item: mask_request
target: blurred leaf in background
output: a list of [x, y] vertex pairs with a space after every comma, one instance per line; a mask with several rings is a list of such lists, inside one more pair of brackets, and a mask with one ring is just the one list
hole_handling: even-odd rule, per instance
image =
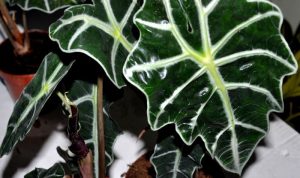
[[[286, 121], [299, 132], [300, 132], [300, 73], [299, 68], [297, 72], [297, 73], [285, 79], [283, 86], [284, 109], [284, 113], [279, 114], [281, 118], [285, 120]], [[282, 27], [281, 32], [286, 40], [290, 46], [291, 49], [294, 53], [299, 67], [300, 61], [300, 24], [298, 27], [294, 36], [290, 25], [288, 21], [285, 20]]]

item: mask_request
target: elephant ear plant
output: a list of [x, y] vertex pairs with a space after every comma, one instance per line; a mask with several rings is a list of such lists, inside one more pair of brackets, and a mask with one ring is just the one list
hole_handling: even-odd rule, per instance
[[[294, 57], [279, 31], [282, 21], [282, 14], [276, 6], [265, 0], [144, 0], [141, 8], [135, 0], [94, 0], [92, 4], [74, 6], [67, 9], [62, 18], [50, 26], [50, 37], [59, 43], [61, 49], [66, 53], [79, 52], [86, 54], [103, 68], [111, 82], [118, 88], [125, 86], [127, 81], [145, 94], [147, 101], [147, 110], [148, 122], [153, 130], [162, 130], [164, 126], [172, 124], [177, 132], [167, 136], [155, 146], [151, 161], [155, 168], [158, 177], [191, 177], [196, 169], [200, 167], [205, 151], [196, 139], [201, 138], [207, 151], [225, 170], [240, 174], [259, 141], [265, 136], [268, 130], [268, 119], [270, 111], [282, 111], [282, 97], [281, 86], [283, 77], [296, 71], [297, 67]], [[101, 93], [101, 79], [96, 86], [94, 80], [83, 80], [74, 78], [68, 95], [60, 95], [66, 106], [77, 108], [81, 128], [78, 133], [93, 152], [93, 177], [99, 177], [106, 173], [102, 166], [103, 154], [107, 155], [107, 166], [113, 156], [110, 150], [114, 139], [118, 132], [108, 132], [116, 129], [105, 130], [105, 139], [99, 133], [108, 128], [114, 127], [111, 121], [106, 121], [104, 128], [96, 126], [101, 123], [101, 112], [108, 116], [107, 110], [100, 109], [102, 101], [97, 99]], [[34, 80], [29, 84], [16, 104], [5, 138], [0, 150], [1, 155], [10, 152], [18, 141], [23, 139], [30, 129], [44, 104], [65, 75], [75, 75], [67, 71], [79, 61], [65, 63], [54, 54], [46, 57]], [[39, 169], [29, 175], [52, 175], [60, 178], [67, 172], [61, 163], [48, 170]], [[133, 22], [138, 27], [140, 34], [136, 43], [133, 32]], [[78, 173], [77, 165], [69, 164]], [[94, 74], [92, 78], [97, 78], [98, 74]], [[69, 110], [69, 115], [76, 114]], [[105, 146], [106, 154], [103, 150], [105, 140]], [[46, 60], [50, 57], [56, 60]]]

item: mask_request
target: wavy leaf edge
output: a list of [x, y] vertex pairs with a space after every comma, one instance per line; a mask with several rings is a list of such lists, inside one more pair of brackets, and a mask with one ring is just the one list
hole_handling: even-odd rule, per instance
[[[132, 54], [135, 50], [139, 48], [139, 44], [141, 43], [142, 36], [141, 38], [141, 34], [138, 40], [128, 56], [125, 62], [123, 69], [123, 74], [127, 81], [141, 92], [143, 93], [146, 98], [147, 106], [147, 119], [150, 126], [152, 130], [157, 131], [166, 126], [169, 125], [173, 124], [177, 133], [185, 144], [187, 145], [191, 145], [196, 139], [196, 138], [187, 143], [175, 122], [170, 122], [163, 124], [159, 127], [155, 127], [155, 126], [151, 124], [150, 117], [150, 103], [149, 98], [147, 94], [143, 89], [143, 88], [130, 79], [130, 73], [128, 76], [128, 72], [126, 67], [129, 61]], [[235, 171], [235, 170], [228, 169], [222, 162], [222, 161], [213, 155], [213, 154], [208, 147], [207, 143], [203, 137], [203, 135], [199, 135], [196, 137], [199, 137], [204, 141], [206, 150], [208, 151], [210, 155], [217, 159], [218, 163], [227, 171], [232, 172], [234, 172], [240, 175], [242, 174], [242, 171], [246, 164], [242, 165], [239, 170]], [[278, 27], [278, 31], [279, 30], [283, 23], [283, 16], [282, 12], [279, 7], [275, 4], [267, 0], [245, 0], [250, 3], [251, 2], [255, 3], [256, 2], [261, 2], [266, 3], [272, 6], [278, 10], [278, 16], [280, 20]], [[280, 77], [280, 87], [281, 89], [283, 85], [283, 79], [287, 76], [293, 75], [297, 72], [298, 66], [295, 57], [291, 55], [294, 65], [291, 72], [285, 74]], [[267, 112], [265, 117], [267, 118], [267, 124], [268, 126], [267, 130], [269, 130], [269, 117], [271, 112], [282, 112], [284, 108], [283, 107], [285, 106], [282, 106], [278, 109], [272, 109]], [[144, 10], [146, 3], [149, 0], [145, 0], [142, 6], [136, 13], [134, 16], [134, 23], [137, 27], [138, 20], [139, 21], [136, 16], [142, 12]], [[261, 140], [266, 136], [267, 132], [265, 132], [263, 136], [258, 140], [256, 144], [251, 151], [245, 162], [248, 162], [255, 149]], [[282, 41], [281, 41], [285, 46], [287, 50], [288, 48], [289, 53], [292, 54], [292, 52], [282, 34], [279, 34], [280, 37]], [[283, 93], [282, 89], [280, 91], [281, 101], [283, 101]], [[161, 28], [163, 30], [170, 28], [166, 25]], [[221, 0], [211, 0], [217, 2]], [[152, 25], [154, 24], [150, 24], [148, 25]]]
[[13, 2], [12, 0], [8, 0], [9, 4], [18, 6], [20, 8], [25, 11], [37, 10], [48, 14], [51, 14], [57, 11], [68, 7], [73, 5], [73, 3], [77, 3], [76, 0], [73, 0], [72, 3], [68, 4], [61, 5], [54, 8], [51, 8], [49, 5], [48, 0], [44, 0], [45, 4], [45, 8], [43, 8], [37, 5], [38, 6], [32, 6], [28, 7], [29, 2], [28, 1], [30, 0], [27, 0], [27, 4], [26, 2], [25, 6], [19, 3], [17, 2], [19, 1]]

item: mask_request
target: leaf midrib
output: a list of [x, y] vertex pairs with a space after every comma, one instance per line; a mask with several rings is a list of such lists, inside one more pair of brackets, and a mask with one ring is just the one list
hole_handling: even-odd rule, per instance
[[223, 104], [224, 110], [227, 116], [228, 122], [230, 126], [230, 130], [232, 134], [231, 137], [231, 143], [234, 160], [234, 164], [238, 170], [239, 168], [239, 158], [237, 144], [237, 139], [235, 131], [235, 118], [228, 91], [224, 83], [223, 78], [217, 69], [215, 62], [214, 56], [211, 50], [212, 48], [209, 29], [207, 23], [208, 17], [202, 4], [200, 1], [194, 0], [198, 10], [198, 16], [200, 24], [201, 34], [201, 39], [204, 53], [201, 53], [192, 48], [184, 39], [181, 35], [178, 28], [172, 15], [171, 9], [170, 0], [164, 0], [167, 15], [172, 25], [171, 31], [177, 40], [179, 44], [183, 49], [183, 53], [188, 53], [190, 57], [191, 57], [199, 64], [200, 68], [205, 67], [208, 69], [206, 70], [212, 85], [215, 85]]
[[122, 42], [121, 43], [125, 48], [129, 53], [131, 51], [133, 47], [131, 43], [126, 39], [122, 33], [123, 28], [121, 28], [121, 26], [116, 19], [109, 1], [107, 0], [102, 0], [103, 5], [107, 14], [108, 19], [111, 25], [113, 30], [111, 35], [118, 41]]
[[193, 58], [200, 66], [207, 68], [207, 72], [211, 77], [210, 79], [212, 83], [214, 83], [219, 91], [220, 91], [225, 101], [226, 109], [229, 109], [228, 110], [230, 114], [230, 123], [234, 129], [234, 125], [233, 109], [232, 109], [228, 93], [228, 90], [227, 90], [222, 77], [220, 73], [218, 72], [213, 55], [211, 51], [212, 47], [209, 37], [209, 30], [206, 23], [203, 23], [207, 21], [207, 17], [204, 12], [204, 10], [202, 6], [197, 0], [195, 1], [198, 6], [201, 6], [198, 8], [202, 9], [199, 14], [199, 22], [204, 21], [200, 26], [201, 27], [202, 45], [204, 45], [205, 52], [202, 54], [199, 52], [195, 50], [184, 40], [179, 31], [177, 27], [170, 11], [168, 11], [170, 8], [169, 0], [166, 1], [169, 1], [164, 4], [167, 6], [167, 12], [168, 17], [173, 25], [171, 31], [178, 41], [178, 42], [183, 48], [185, 53], [189, 54], [189, 56]]
[[[201, 31], [202, 43], [206, 57], [205, 59], [207, 59], [208, 63], [203, 63], [203, 65], [207, 67], [207, 71], [209, 76], [210, 76], [210, 81], [214, 83], [216, 85], [217, 89], [222, 101], [225, 113], [227, 117], [230, 126], [231, 136], [231, 144], [234, 163], [235, 166], [238, 170], [240, 165], [239, 161], [239, 157], [237, 145], [236, 143], [238, 143], [237, 138], [235, 131], [235, 118], [228, 91], [224, 83], [223, 78], [219, 72], [215, 63], [214, 55], [212, 53], [212, 46], [210, 38], [210, 34], [208, 24], [208, 17], [206, 13], [205, 15], [203, 4], [199, 1], [195, 0], [195, 2], [199, 10], [199, 18]], [[202, 62], [198, 60], [200, 63]]]
[[[96, 138], [98, 139], [94, 140], [95, 147], [94, 148], [94, 166], [96, 177], [99, 177], [99, 168], [100, 167], [96, 166], [99, 162], [99, 156], [98, 149], [99, 145], [98, 138], [98, 125], [97, 108], [97, 104], [94, 104], [93, 107], [94, 114], [93, 125], [93, 132], [94, 136], [91, 138]], [[97, 88], [95, 85], [93, 88], [93, 102], [96, 103], [97, 103], [98, 94], [97, 92]]]
[[[36, 101], [37, 101], [44, 96], [48, 94], [49, 90], [52, 90], [53, 86], [55, 86], [55, 84], [52, 84], [53, 81], [55, 77], [59, 72], [63, 65], [64, 64], [60, 63], [59, 64], [49, 78], [48, 81], [43, 81], [41, 89], [39, 93], [29, 101], [28, 106], [20, 117], [15, 125], [17, 125], [13, 130], [12, 132], [15, 132], [15, 129], [18, 128], [21, 123], [28, 114], [32, 109], [35, 105]], [[45, 72], [44, 75], [46, 75], [47, 71], [47, 69], [45, 69], [44, 72]], [[47, 86], [49, 87], [44, 87]], [[52, 85], [49, 85], [50, 84]]]

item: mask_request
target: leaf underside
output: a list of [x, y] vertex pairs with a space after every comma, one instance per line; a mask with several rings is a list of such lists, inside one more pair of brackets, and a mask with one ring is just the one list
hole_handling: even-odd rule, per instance
[[[77, 105], [78, 109], [80, 126], [80, 134], [83, 138], [88, 147], [92, 150], [93, 154], [93, 160], [94, 174], [96, 178], [100, 177], [99, 176], [99, 168], [98, 135], [98, 131], [97, 108], [97, 85], [86, 81], [79, 80], [75, 80], [70, 90], [68, 95], [73, 103]], [[110, 105], [108, 101], [104, 101], [104, 107], [103, 111], [105, 122], [104, 120], [105, 128], [105, 160], [106, 166], [110, 165], [114, 159], [114, 155], [112, 151], [112, 148], [116, 138], [120, 133], [117, 127], [110, 117], [108, 113], [108, 109]]]
[[177, 142], [173, 136], [166, 138], [155, 146], [154, 152], [151, 157], [151, 161], [156, 171], [156, 177], [159, 178], [191, 178], [193, 175], [196, 169], [201, 167], [201, 161], [204, 155], [204, 153], [200, 145], [195, 145], [187, 152], [186, 146], [183, 145]]
[[53, 53], [49, 53], [44, 59], [37, 72], [35, 76], [32, 80], [26, 87], [17, 101], [14, 107], [13, 112], [9, 120], [5, 137], [1, 145], [0, 152], [0, 157], [10, 152], [19, 141], [23, 140], [26, 135], [30, 130], [34, 123], [38, 117], [44, 105], [65, 75], [67, 74], [72, 65], [74, 61], [68, 63], [64, 63], [60, 60], [59, 56]]
[[129, 51], [131, 51], [134, 41], [135, 41], [132, 30], [133, 22], [132, 18], [138, 7], [136, 1], [137, 0], [94, 0], [94, 5], [81, 5], [70, 8], [66, 10], [62, 18], [50, 26], [50, 38], [58, 42], [62, 50], [66, 52], [81, 52], [89, 56], [102, 66], [107, 75], [116, 86], [119, 88], [126, 85], [123, 77], [122, 70], [125, 61], [128, 55]]
[[124, 68], [124, 74], [126, 78], [146, 95], [148, 103], [148, 120], [153, 130], [157, 130], [168, 124], [175, 124], [176, 130], [184, 142], [190, 145], [198, 137], [202, 138], [208, 151], [228, 171], [240, 173], [248, 160], [257, 144], [265, 135], [268, 129], [268, 115], [271, 110], [282, 111], [282, 94], [281, 89], [282, 77], [296, 71], [296, 63], [286, 43], [278, 31], [282, 21], [282, 16], [278, 8], [266, 0], [189, 0], [185, 1], [179, 0], [145, 0], [143, 8], [136, 15], [134, 20], [140, 31], [141, 36], [137, 45], [126, 61]]
[[37, 9], [44, 12], [49, 13], [51, 13], [59, 9], [64, 8], [68, 6], [77, 4], [81, 3], [81, 0], [9, 0], [7, 1], [11, 4], [16, 4], [25, 10]]

